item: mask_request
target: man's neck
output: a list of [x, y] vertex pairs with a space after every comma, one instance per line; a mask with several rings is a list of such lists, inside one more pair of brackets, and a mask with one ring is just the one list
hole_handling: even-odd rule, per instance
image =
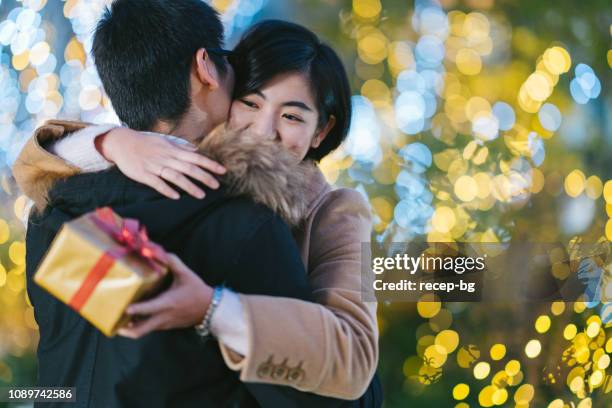
[[186, 140], [197, 145], [202, 140], [204, 136], [210, 132], [210, 125], [205, 121], [197, 121], [187, 117], [186, 117], [175, 124], [162, 121], [159, 121], [151, 130], [154, 132], [172, 135]]

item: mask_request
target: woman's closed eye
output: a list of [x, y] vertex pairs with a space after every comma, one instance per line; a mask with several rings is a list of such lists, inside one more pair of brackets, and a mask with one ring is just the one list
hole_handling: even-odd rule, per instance
[[255, 102], [247, 100], [248, 99], [240, 99], [240, 102], [244, 104], [246, 106], [253, 109], [257, 109], [258, 107], [258, 106]]
[[284, 113], [286, 114], [283, 114], [283, 117], [293, 122], [304, 123], [304, 120], [300, 117], [293, 114], [288, 113]]

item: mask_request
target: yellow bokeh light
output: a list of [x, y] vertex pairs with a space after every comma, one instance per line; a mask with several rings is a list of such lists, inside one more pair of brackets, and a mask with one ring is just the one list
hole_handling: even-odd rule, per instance
[[481, 117], [491, 117], [491, 106], [489, 102], [484, 98], [476, 96], [470, 98], [465, 105], [466, 116], [473, 122], [477, 119]]
[[548, 404], [547, 408], [563, 408], [565, 407], [564, 403], [562, 399], [555, 399]]
[[15, 241], [10, 245], [9, 250], [9, 257], [14, 264], [19, 266], [25, 264], [25, 244], [19, 241]]
[[508, 397], [508, 392], [505, 388], [496, 389], [492, 396], [492, 402], [496, 405], [502, 405], [507, 401]]
[[605, 229], [606, 238], [610, 241], [612, 241], [612, 218], [608, 220], [606, 224]]
[[429, 327], [435, 332], [440, 332], [450, 327], [452, 323], [453, 319], [452, 314], [448, 309], [441, 309], [434, 317], [430, 318], [429, 323]]
[[212, 5], [217, 11], [222, 12], [226, 11], [234, 2], [234, 0], [213, 0]]
[[566, 177], [564, 183], [565, 190], [567, 194], [571, 197], [576, 197], [580, 195], [584, 191], [586, 180], [584, 173], [577, 169], [569, 173]]
[[0, 264], [0, 288], [4, 286], [6, 284], [7, 276], [6, 270], [2, 264]]
[[481, 380], [487, 377], [490, 373], [490, 364], [486, 362], [479, 362], [474, 366], [473, 373], [475, 378]]
[[389, 45], [388, 56], [387, 62], [388, 62], [391, 72], [393, 76], [397, 76], [401, 71], [413, 65], [414, 63], [414, 57], [412, 49], [408, 43], [404, 42], [394, 42]]
[[518, 100], [519, 106], [526, 112], [530, 113], [534, 113], [538, 112], [543, 102], [541, 102], [532, 98], [528, 93], [524, 86], [519, 89]]
[[526, 91], [529, 97], [535, 101], [541, 102], [547, 99], [550, 95], [552, 91], [552, 85], [549, 80], [546, 76], [539, 72], [535, 72], [528, 77], [524, 85]]
[[76, 37], [73, 37], [68, 43], [65, 49], [64, 53], [64, 57], [66, 61], [74, 60], [78, 60], [81, 64], [85, 64], [86, 59], [86, 55], [82, 44], [78, 41]]
[[599, 322], [595, 321], [589, 323], [586, 329], [585, 333], [586, 333], [588, 337], [592, 338], [596, 337], [599, 333], [601, 326]]
[[519, 361], [517, 360], [510, 360], [505, 366], [505, 371], [508, 375], [509, 376], [515, 376], [520, 370], [521, 366]]
[[435, 344], [443, 347], [447, 354], [452, 353], [457, 347], [459, 343], [459, 336], [457, 332], [453, 330], [444, 330], [436, 335], [435, 340]]
[[470, 12], [465, 18], [463, 26], [463, 36], [469, 37], [474, 40], [475, 39], [480, 39], [489, 35], [490, 29], [490, 24], [488, 18], [484, 14], [477, 12]]
[[17, 218], [21, 220], [25, 219], [27, 215], [26, 212], [27, 207], [28, 209], [28, 197], [24, 195], [20, 195], [15, 201], [13, 210], [14, 208], [14, 213]]
[[466, 48], [461, 48], [457, 53], [455, 61], [458, 69], [461, 73], [467, 75], [475, 75], [481, 72], [482, 67], [482, 63], [480, 55], [472, 49]]
[[525, 354], [526, 354], [528, 358], [535, 358], [541, 353], [542, 347], [540, 341], [536, 339], [532, 339], [526, 344], [525, 349]]
[[480, 172], [474, 175], [474, 180], [476, 181], [478, 188], [478, 192], [477, 194], [478, 198], [483, 199], [487, 198], [491, 193], [491, 178], [489, 174], [484, 172]]
[[376, 197], [371, 200], [371, 204], [375, 213], [380, 217], [383, 222], [388, 222], [392, 219], [393, 215], [393, 206], [386, 197]]
[[600, 178], [596, 175], [592, 175], [586, 180], [586, 184], [585, 188], [587, 196], [592, 199], [598, 199], [601, 195], [603, 191], [603, 184]]
[[603, 195], [606, 202], [607, 203], [612, 204], [612, 180], [608, 180], [604, 185], [603, 190]]
[[480, 356], [480, 351], [475, 345], [471, 345], [461, 347], [457, 353], [457, 362], [460, 367], [464, 368], [468, 368], [472, 366], [477, 360]]
[[454, 386], [452, 393], [454, 399], [459, 401], [465, 399], [469, 394], [470, 390], [469, 385], [468, 385], [464, 383], [460, 383]]
[[561, 301], [556, 301], [552, 303], [551, 308], [551, 313], [556, 316], [558, 316], [562, 314], [565, 310], [565, 302]]
[[575, 302], [574, 303], [574, 312], [578, 314], [579, 314], [585, 311], [587, 306], [585, 302], [583, 301], [577, 301]]
[[9, 240], [10, 236], [10, 229], [8, 224], [4, 219], [0, 219], [0, 244], [4, 244], [5, 243]]
[[441, 346], [435, 344], [427, 347], [423, 355], [425, 364], [430, 366], [434, 368], [438, 368], [442, 366], [446, 362], [447, 358], [447, 354], [445, 349]]
[[489, 407], [493, 406], [493, 402], [492, 398], [494, 393], [498, 388], [492, 385], [488, 385], [483, 388], [480, 392], [478, 396], [478, 400], [479, 404], [483, 407]]
[[358, 53], [360, 58], [366, 63], [371, 65], [380, 63], [387, 57], [388, 47], [388, 41], [386, 36], [379, 30], [371, 26], [367, 26], [360, 29], [358, 33]]
[[506, 353], [506, 349], [505, 345], [501, 344], [496, 344], [491, 347], [490, 352], [491, 359], [496, 361], [499, 360], [503, 359]]
[[369, 79], [362, 85], [361, 90], [361, 95], [367, 98], [377, 107], [383, 106], [389, 102], [391, 98], [391, 93], [389, 89], [385, 83], [377, 79]]
[[476, 181], [471, 176], [465, 175], [458, 178], [455, 183], [454, 188], [454, 192], [457, 197], [464, 202], [468, 202], [473, 200], [477, 195], [479, 191], [479, 187]]
[[602, 354], [600, 358], [597, 361], [597, 368], [603, 370], [607, 369], [610, 365], [611, 359], [609, 354]]
[[12, 60], [13, 67], [18, 71], [24, 70], [28, 65], [29, 63], [29, 51], [27, 50], [21, 54], [17, 55], [13, 55]]
[[382, 7], [380, 0], [353, 0], [353, 10], [356, 16], [365, 19], [371, 19], [375, 18], [381, 13]]
[[594, 388], [598, 388], [597, 387], [602, 385], [604, 377], [603, 371], [599, 370], [597, 370], [593, 372], [589, 378], [589, 385]]
[[430, 318], [435, 316], [440, 310], [441, 306], [441, 302], [437, 301], [432, 295], [424, 295], [417, 304], [417, 310], [420, 316], [424, 318]]
[[543, 55], [543, 61], [547, 70], [552, 73], [558, 75], [562, 74], [566, 72], [570, 69], [571, 65], [571, 58], [568, 52], [564, 48], [557, 46], [547, 49]]
[[537, 332], [539, 333], [543, 333], [547, 332], [550, 328], [551, 324], [551, 320], [549, 316], [545, 315], [541, 315], [536, 319], [535, 326]]
[[572, 324], [569, 324], [565, 327], [563, 335], [565, 339], [569, 341], [575, 338], [577, 334], [577, 329], [576, 325]]
[[484, 147], [480, 148], [472, 160], [474, 164], [479, 165], [483, 164], [486, 160], [488, 156], [489, 151], [487, 147], [483, 146]]
[[431, 221], [433, 226], [436, 231], [443, 233], [448, 233], [452, 229], [455, 224], [456, 220], [454, 211], [451, 208], [444, 206], [437, 208], [434, 213]]
[[535, 388], [530, 384], [523, 384], [515, 391], [514, 399], [517, 404], [528, 404], [533, 398], [535, 394]]

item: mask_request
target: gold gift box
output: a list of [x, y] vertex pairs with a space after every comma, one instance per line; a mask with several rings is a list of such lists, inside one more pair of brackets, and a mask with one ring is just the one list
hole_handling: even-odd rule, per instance
[[[107, 226], [100, 224], [100, 218], [96, 215], [102, 215], [107, 225], [114, 224], [115, 232], [125, 233], [124, 221], [107, 207], [94, 213], [90, 213], [65, 224], [58, 233], [34, 277], [34, 281], [64, 303], [70, 306], [107, 336], [114, 336], [119, 328], [130, 319], [124, 312], [129, 305], [157, 293], [168, 284], [169, 275], [165, 262], [165, 254], [160, 247], [146, 239], [144, 245], [130, 245], [121, 241], [121, 237], [110, 232]], [[143, 256], [156, 251], [157, 258]], [[129, 220], [133, 223], [138, 223], [134, 220]]]

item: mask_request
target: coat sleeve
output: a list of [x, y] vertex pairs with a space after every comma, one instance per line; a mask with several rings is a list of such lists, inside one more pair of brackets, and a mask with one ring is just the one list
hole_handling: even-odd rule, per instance
[[45, 143], [60, 139], [73, 132], [87, 127], [88, 123], [54, 120], [46, 122], [43, 126], [37, 128], [33, 135], [27, 142], [17, 158], [13, 166], [13, 174], [19, 187], [24, 194], [33, 200], [39, 209], [46, 205], [47, 193], [54, 181], [80, 173], [79, 168], [50, 153], [41, 146]]
[[[343, 189], [332, 192], [318, 211], [313, 222], [310, 236], [309, 261], [309, 278], [316, 304], [295, 299], [278, 298], [256, 295], [240, 295], [248, 325], [249, 349], [246, 357], [239, 356], [221, 343], [221, 349], [226, 362], [233, 370], [240, 370], [241, 381], [287, 385], [300, 390], [343, 399], [358, 399], [367, 388], [375, 372], [378, 360], [378, 331], [376, 319], [376, 303], [361, 302], [361, 267], [362, 257], [361, 244], [369, 242], [371, 229], [371, 216], [366, 202], [360, 194], [352, 190]], [[286, 371], [291, 375], [278, 375]]]

